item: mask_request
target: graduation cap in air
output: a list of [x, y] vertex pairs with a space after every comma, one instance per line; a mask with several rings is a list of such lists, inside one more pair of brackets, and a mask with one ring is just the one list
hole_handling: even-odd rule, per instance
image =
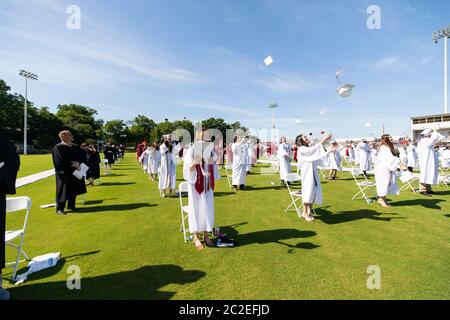
[[270, 66], [274, 61], [272, 57], [270, 56], [268, 56], [264, 61], [266, 65], [266, 66]]
[[355, 86], [351, 84], [343, 84], [340, 80], [340, 76], [342, 75], [343, 71], [344, 70], [338, 70], [336, 73], [336, 78], [340, 86], [335, 90], [340, 96], [345, 98], [351, 96], [352, 92], [352, 90]]

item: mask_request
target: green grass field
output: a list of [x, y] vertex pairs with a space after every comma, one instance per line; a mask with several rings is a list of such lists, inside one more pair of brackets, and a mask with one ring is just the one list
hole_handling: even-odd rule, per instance
[[[428, 199], [405, 190], [399, 197], [392, 197], [393, 207], [385, 209], [375, 203], [367, 204], [362, 201], [350, 201], [357, 189], [350, 177], [340, 172], [341, 181], [323, 182], [324, 206], [317, 210], [317, 221], [310, 223], [300, 220], [294, 212], [284, 213], [285, 209], [290, 202], [286, 189], [278, 186], [278, 176], [252, 174], [248, 178], [248, 190], [236, 193], [229, 191], [225, 177], [217, 183], [215, 199], [216, 223], [221, 226], [221, 231], [236, 239], [239, 244], [236, 248], [208, 248], [199, 252], [191, 242], [184, 243], [180, 227], [179, 198], [160, 199], [156, 183], [151, 183], [136, 162], [134, 155], [127, 154], [126, 159], [114, 168], [112, 176], [101, 178], [103, 185], [89, 188], [86, 205], [78, 205], [81, 212], [58, 217], [53, 209], [39, 209], [40, 205], [54, 202], [54, 178], [50, 178], [19, 189], [17, 194], [31, 196], [33, 204], [24, 248], [32, 257], [60, 250], [63, 258], [57, 267], [33, 274], [23, 285], [15, 286], [8, 281], [11, 276], [10, 268], [4, 271], [4, 277], [13, 299], [450, 299], [450, 191], [441, 186], [435, 189], [439, 194]], [[22, 158], [23, 172], [48, 169], [49, 157], [30, 157]], [[369, 290], [366, 285], [369, 275], [366, 270], [372, 265], [380, 266], [381, 273], [381, 290]], [[66, 284], [69, 275], [67, 270], [73, 264], [81, 269], [81, 290], [68, 290]], [[22, 218], [21, 214], [8, 216], [8, 229], [18, 227]], [[12, 250], [8, 249], [8, 257], [12, 259]]]
[[21, 155], [21, 164], [20, 169], [18, 173], [18, 178], [19, 178], [34, 174], [44, 171], [52, 169], [53, 165], [52, 160], [50, 155]]

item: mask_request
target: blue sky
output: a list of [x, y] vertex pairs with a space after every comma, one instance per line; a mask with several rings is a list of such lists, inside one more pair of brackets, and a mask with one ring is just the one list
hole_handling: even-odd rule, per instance
[[[221, 117], [230, 122], [238, 121], [253, 129], [270, 129], [273, 117], [267, 105], [276, 101], [280, 107], [276, 110], [277, 124], [282, 134], [292, 138], [300, 131], [312, 132], [329, 131], [340, 137], [379, 135], [384, 122], [387, 131], [395, 135], [405, 134], [409, 127], [409, 117], [443, 112], [443, 45], [431, 42], [431, 32], [450, 24], [450, 1], [369, 0], [309, 1], [277, 0], [160, 0], [100, 1], [74, 0], [68, 1], [0, 0], [0, 78], [5, 80], [15, 92], [23, 92], [24, 84], [17, 71], [23, 68], [39, 75], [39, 81], [30, 84], [29, 97], [38, 106], [47, 106], [54, 112], [58, 104], [77, 103], [97, 109], [101, 118], [108, 120], [117, 118], [130, 119], [137, 114], [144, 114], [158, 121], [188, 118], [194, 121], [211, 117]], [[334, 75], [338, 69], [344, 69], [343, 80], [356, 85], [351, 98], [341, 98], [333, 91], [338, 85]], [[381, 8], [381, 30], [368, 30], [366, 7], [375, 4]], [[69, 30], [66, 26], [68, 5], [78, 5], [81, 10], [81, 30]], [[276, 61], [267, 68], [263, 60], [270, 54]], [[301, 124], [296, 123], [296, 116], [302, 120]]]

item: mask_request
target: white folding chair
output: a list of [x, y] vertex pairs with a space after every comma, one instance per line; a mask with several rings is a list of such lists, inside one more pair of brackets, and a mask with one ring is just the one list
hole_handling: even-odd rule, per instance
[[179, 201], [180, 201], [181, 223], [180, 232], [183, 232], [184, 238], [184, 242], [187, 242], [186, 231], [186, 225], [185, 221], [188, 217], [189, 213], [189, 206], [187, 205], [183, 205], [182, 194], [182, 193], [186, 193], [188, 192], [188, 188], [189, 186], [187, 182], [183, 182], [179, 184]]
[[302, 194], [300, 190], [296, 191], [291, 190], [289, 183], [291, 183], [301, 181], [301, 177], [299, 174], [295, 173], [290, 173], [292, 174], [287, 174], [285, 182], [287, 189], [291, 199], [291, 202], [284, 212], [288, 212], [292, 210], [291, 209], [293, 206], [299, 217], [301, 217], [301, 213], [300, 211], [303, 206], [302, 202], [298, 207], [297, 202], [302, 200]]
[[359, 182], [357, 176], [362, 174], [362, 171], [358, 168], [353, 168], [349, 170], [344, 170], [350, 172], [354, 179], [359, 190], [353, 197], [352, 200], [361, 199], [365, 199], [366, 203], [370, 203], [372, 202], [368, 197], [366, 193], [370, 191], [375, 190], [376, 186], [376, 183], [369, 181], [364, 175], [364, 181]]
[[[20, 262], [28, 261], [29, 259], [27, 254], [22, 249], [24, 241], [29, 213], [30, 213], [32, 202], [29, 197], [18, 197], [14, 198], [10, 198], [6, 199], [6, 212], [8, 213], [26, 210], [26, 213], [22, 229], [16, 230], [6, 231], [4, 237], [5, 235], [5, 244], [17, 250], [17, 256], [15, 262], [6, 263], [6, 268], [13, 268], [12, 280], [15, 281], [18, 268]], [[18, 245], [14, 244], [15, 239], [17, 239], [20, 238], [20, 244]], [[23, 255], [25, 259], [24, 260], [20, 260], [21, 255]]]
[[232, 173], [232, 164], [228, 163], [227, 163], [224, 165], [226, 174], [227, 182], [229, 186], [230, 190], [232, 190], [232, 175], [229, 170], [231, 170]]
[[410, 188], [413, 193], [416, 193], [419, 188], [414, 188], [412, 185], [412, 183], [416, 181], [419, 182], [419, 175], [412, 173], [408, 171], [401, 171], [399, 179], [403, 184], [403, 186], [399, 189], [399, 193], [400, 192], [408, 188]]

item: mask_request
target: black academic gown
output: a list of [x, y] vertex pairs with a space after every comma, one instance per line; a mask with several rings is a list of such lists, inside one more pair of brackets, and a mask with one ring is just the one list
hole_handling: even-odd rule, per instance
[[0, 169], [0, 272], [5, 266], [5, 240], [4, 236], [6, 228], [6, 194], [15, 194], [16, 192], [15, 186], [17, 175], [20, 165], [20, 159], [15, 148], [11, 143], [6, 135], [0, 129], [0, 164], [3, 163], [3, 165]]
[[73, 175], [73, 173], [76, 169], [71, 166], [71, 162], [75, 161], [80, 163], [86, 163], [86, 156], [84, 151], [79, 146], [75, 145], [70, 146], [60, 143], [55, 146], [52, 151], [52, 156], [55, 169], [56, 183], [56, 203], [62, 203], [70, 199], [87, 192], [84, 178], [80, 180]]
[[90, 150], [86, 152], [87, 156], [87, 164], [89, 168], [88, 172], [87, 173], [87, 178], [99, 179], [100, 177], [100, 166], [101, 160], [99, 154], [96, 152]]

